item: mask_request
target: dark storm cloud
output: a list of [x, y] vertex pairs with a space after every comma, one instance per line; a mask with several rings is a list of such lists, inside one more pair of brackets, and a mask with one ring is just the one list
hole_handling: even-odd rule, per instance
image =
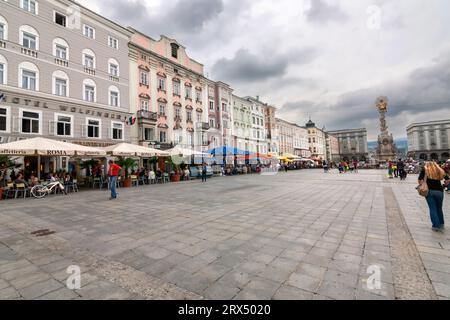
[[142, 32], [157, 38], [161, 34], [165, 34], [169, 36], [173, 36], [177, 34], [186, 34], [198, 31], [202, 29], [205, 23], [216, 18], [224, 9], [224, 5], [222, 0], [180, 0], [164, 3], [166, 9], [156, 12], [151, 11], [144, 5], [145, 1], [140, 0], [120, 1], [114, 0], [102, 1], [102, 8], [106, 11], [102, 13], [114, 20], [118, 21], [122, 24], [126, 25], [130, 25]]
[[306, 64], [312, 61], [317, 56], [315, 50], [311, 48], [307, 48], [302, 50], [293, 50], [283, 54], [269, 53], [260, 53], [257, 55], [251, 52], [247, 49], [241, 49], [236, 52], [234, 57], [230, 59], [222, 58], [215, 63], [212, 68], [212, 73], [215, 78], [237, 83], [249, 81], [258, 82], [265, 81], [277, 77], [281, 77], [285, 75], [290, 65], [295, 64]]
[[[360, 127], [363, 122], [377, 121], [378, 115], [375, 105], [375, 99], [381, 95], [389, 97], [389, 117], [401, 119], [403, 115], [412, 116], [421, 115], [429, 113], [436, 113], [441, 114], [441, 119], [450, 119], [450, 51], [434, 60], [433, 65], [416, 69], [405, 79], [398, 81], [391, 81], [381, 86], [362, 89], [342, 94], [334, 104], [328, 106], [321, 103], [312, 103], [308, 101], [288, 102], [280, 110], [280, 114], [289, 114], [302, 122], [309, 115], [317, 121], [324, 124], [329, 129], [340, 129], [356, 127]], [[407, 123], [391, 123], [392, 127], [399, 125], [406, 127]], [[425, 118], [420, 121], [434, 120]], [[403, 128], [394, 128], [398, 131]]]
[[[167, 19], [172, 17], [171, 22], [174, 23], [177, 28], [181, 28], [183, 31], [188, 32], [197, 31], [201, 29], [206, 22], [214, 18], [224, 10], [224, 6], [222, 0], [179, 0], [165, 18]], [[168, 21], [164, 19], [161, 21]]]
[[284, 104], [281, 111], [284, 113], [285, 112], [299, 111], [300, 110], [304, 113], [310, 113], [314, 111], [314, 110], [317, 106], [317, 104], [312, 101], [302, 100], [303, 101], [292, 102], [288, 102]]
[[338, 5], [328, 5], [325, 1], [321, 0], [311, 0], [311, 6], [309, 10], [305, 11], [305, 14], [309, 22], [325, 23], [331, 21], [344, 21], [349, 17], [344, 13]]

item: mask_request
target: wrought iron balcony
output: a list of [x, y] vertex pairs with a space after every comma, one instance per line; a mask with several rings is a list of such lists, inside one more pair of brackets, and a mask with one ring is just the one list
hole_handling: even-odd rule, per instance
[[206, 131], [210, 129], [211, 128], [209, 124], [210, 123], [204, 122], [199, 122], [201, 123], [197, 123], [197, 129], [200, 129]]
[[137, 113], [138, 118], [143, 119], [154, 121], [157, 121], [158, 119], [158, 115], [156, 112], [152, 112], [144, 110], [139, 110]]

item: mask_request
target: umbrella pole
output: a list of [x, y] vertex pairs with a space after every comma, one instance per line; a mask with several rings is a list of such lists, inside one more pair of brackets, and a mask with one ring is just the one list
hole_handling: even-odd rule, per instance
[[38, 159], [37, 164], [38, 168], [37, 169], [37, 174], [38, 180], [40, 180], [41, 172], [41, 157], [42, 156], [38, 155]]

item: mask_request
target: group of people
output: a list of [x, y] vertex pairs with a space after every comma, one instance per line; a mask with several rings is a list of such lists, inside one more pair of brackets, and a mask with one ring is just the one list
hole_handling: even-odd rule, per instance
[[[26, 175], [23, 169], [9, 169], [5, 168], [0, 171], [0, 187], [6, 187], [8, 183], [20, 184], [24, 184], [28, 187], [32, 187], [40, 183], [39, 179], [36, 175], [32, 174]], [[73, 181], [74, 173], [71, 174], [65, 171], [59, 171], [59, 172], [44, 174], [42, 175], [45, 176], [45, 180], [51, 182], [60, 181], [64, 183]]]
[[[154, 181], [156, 179], [163, 177], [164, 173], [159, 167], [155, 170], [152, 168], [142, 167], [140, 168], [132, 171], [131, 174], [150, 181]], [[174, 170], [169, 173], [172, 175], [180, 175], [182, 180], [190, 180], [190, 177], [191, 173], [188, 166], [187, 165], [182, 168], [178, 170]]]
[[260, 173], [262, 169], [263, 165], [259, 164], [255, 165], [242, 165], [234, 166], [232, 165], [222, 166], [221, 169], [222, 176], [230, 176], [243, 174]]
[[[108, 176], [110, 180], [110, 184], [111, 194], [110, 200], [114, 200], [117, 199], [118, 195], [116, 187], [118, 178], [122, 171], [122, 167], [121, 167], [112, 160], [109, 160]], [[155, 172], [153, 169], [143, 167], [132, 171], [131, 174], [141, 178], [145, 178], [149, 181], [155, 181], [163, 178], [164, 172], [158, 167]], [[179, 174], [183, 180], [190, 180], [191, 176], [191, 173], [189, 169], [189, 166], [185, 165], [182, 169], [176, 171], [172, 171], [171, 174]], [[207, 165], [203, 164], [201, 168], [202, 183], [207, 181]]]
[[[0, 170], [0, 187], [4, 190], [13, 190], [17, 188], [17, 190], [27, 189], [29, 190], [34, 187], [42, 183], [38, 177], [32, 173], [27, 173], [22, 169], [12, 169], [4, 168]], [[66, 186], [72, 184], [74, 181], [74, 175], [71, 174], [65, 171], [57, 171], [59, 172], [45, 174], [41, 174], [41, 178], [44, 177], [45, 181], [54, 182], [58, 181]], [[3, 193], [7, 198], [10, 193], [9, 193]], [[0, 192], [0, 197], [4, 197], [1, 194]]]
[[400, 159], [396, 162], [389, 162], [388, 167], [388, 177], [391, 179], [396, 178], [400, 178], [400, 180], [405, 180], [407, 176], [406, 166], [405, 162], [401, 159]]
[[325, 173], [329, 172], [329, 170], [334, 168], [334, 167], [338, 168], [339, 173], [344, 174], [348, 172], [357, 173], [359, 168], [358, 161], [356, 160], [350, 161], [346, 161], [344, 160], [337, 163], [330, 162], [324, 161], [322, 163]]

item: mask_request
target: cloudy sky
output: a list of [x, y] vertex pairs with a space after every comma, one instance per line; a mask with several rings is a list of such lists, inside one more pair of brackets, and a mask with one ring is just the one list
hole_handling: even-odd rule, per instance
[[186, 47], [190, 56], [205, 65], [205, 73], [211, 78], [229, 83], [238, 95], [259, 95], [261, 99], [276, 106], [280, 117], [303, 124], [311, 117], [318, 125], [331, 129], [366, 127], [372, 140], [376, 139], [378, 132], [377, 112], [373, 104], [378, 96], [387, 96], [390, 102], [389, 125], [396, 138], [406, 137], [406, 126], [411, 122], [450, 119], [450, 1], [446, 0], [209, 0], [79, 0], [80, 3], [126, 26], [130, 25], [157, 39], [163, 34], [176, 39]]

